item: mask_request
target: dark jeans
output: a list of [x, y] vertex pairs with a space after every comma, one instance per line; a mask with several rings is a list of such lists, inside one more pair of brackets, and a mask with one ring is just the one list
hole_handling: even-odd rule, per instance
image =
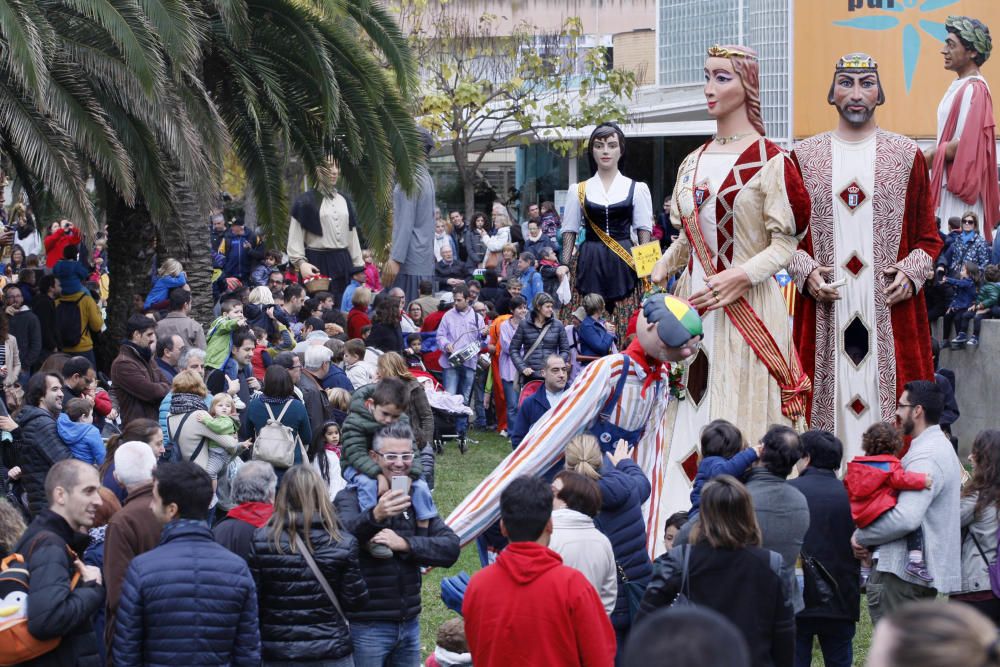
[[906, 603], [914, 600], [933, 599], [937, 594], [936, 589], [910, 583], [891, 573], [874, 570], [867, 583], [866, 590], [867, 603], [873, 626], [884, 616], [891, 613]]
[[818, 637], [825, 667], [851, 667], [853, 660], [853, 640], [857, 626], [853, 621], [818, 618], [796, 618], [795, 667], [810, 667], [812, 660], [813, 637]]
[[973, 335], [979, 337], [981, 330], [982, 320], [1000, 318], [1000, 306], [993, 306], [988, 311], [977, 313], [974, 311], [967, 311], [959, 315], [956, 326], [956, 331], [960, 333], [967, 333], [969, 321], [973, 321]]

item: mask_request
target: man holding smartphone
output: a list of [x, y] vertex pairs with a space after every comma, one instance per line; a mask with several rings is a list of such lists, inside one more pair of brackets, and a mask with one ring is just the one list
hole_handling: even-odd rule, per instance
[[408, 424], [398, 421], [384, 426], [375, 434], [372, 445], [372, 454], [390, 485], [390, 489], [381, 495], [374, 508], [361, 511], [357, 488], [349, 487], [335, 496], [335, 508], [344, 528], [355, 536], [360, 544], [371, 543], [384, 545], [393, 551], [389, 559], [376, 558], [364, 549], [360, 550], [361, 569], [369, 591], [369, 604], [361, 610], [348, 613], [354, 647], [354, 660], [358, 667], [379, 666], [386, 664], [415, 665], [420, 662], [421, 567], [449, 567], [457, 561], [460, 552], [459, 539], [440, 517], [431, 518], [426, 527], [418, 527], [409, 492], [409, 474], [415, 455], [412, 431]]
[[792, 158], [798, 164], [811, 201], [811, 220], [807, 233], [787, 270], [805, 297], [796, 301], [794, 340], [805, 372], [811, 377], [813, 389], [808, 414], [811, 427], [835, 433], [845, 446], [845, 461], [860, 453], [861, 436], [870, 424], [880, 421], [893, 422], [899, 393], [908, 381], [934, 379], [927, 313], [924, 298], [913, 298], [922, 287], [942, 246], [935, 223], [927, 165], [915, 141], [876, 127], [875, 110], [886, 99], [879, 79], [877, 62], [865, 53], [851, 53], [838, 60], [827, 101], [840, 113], [837, 129], [808, 139], [797, 145]]

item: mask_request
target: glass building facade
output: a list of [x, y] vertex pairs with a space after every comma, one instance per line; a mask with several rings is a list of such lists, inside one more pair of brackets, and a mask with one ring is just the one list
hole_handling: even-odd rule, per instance
[[744, 44], [757, 50], [760, 56], [762, 110], [769, 137], [779, 143], [787, 143], [790, 136], [790, 90], [791, 77], [789, 52], [790, 16], [789, 0], [660, 0], [658, 15], [658, 72], [660, 85], [688, 84], [702, 81], [706, 48], [713, 44]]

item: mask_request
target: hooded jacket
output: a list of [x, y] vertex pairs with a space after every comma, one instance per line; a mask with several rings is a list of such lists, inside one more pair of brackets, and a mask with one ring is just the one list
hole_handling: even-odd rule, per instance
[[552, 514], [553, 530], [549, 548], [559, 554], [565, 564], [581, 572], [599, 593], [605, 611], [610, 615], [615, 607], [618, 591], [615, 559], [611, 544], [607, 537], [594, 526], [594, 520], [585, 514], [568, 508], [554, 510]]
[[272, 503], [251, 501], [238, 505], [228, 512], [225, 518], [213, 526], [213, 532], [216, 542], [245, 559], [249, 561], [254, 531], [267, 523], [273, 513], [273, 507]]
[[550, 549], [534, 542], [513, 542], [502, 551], [494, 564], [477, 572], [470, 580], [463, 601], [466, 636], [476, 667], [498, 667], [510, 665], [545, 665], [549, 667], [610, 667], [614, 662], [616, 643], [614, 632], [595, 589], [580, 572], [563, 564], [560, 556]]
[[100, 466], [104, 461], [106, 452], [104, 443], [100, 433], [93, 424], [82, 422], [73, 422], [66, 413], [61, 413], [57, 420], [56, 426], [60, 438], [72, 453], [73, 458], [95, 465]]
[[921, 491], [926, 488], [926, 474], [906, 472], [899, 459], [891, 455], [877, 455], [875, 456], [859, 456], [849, 462], [844, 481], [850, 499], [852, 515], [858, 528], [864, 528], [884, 513], [896, 506], [899, 490]]

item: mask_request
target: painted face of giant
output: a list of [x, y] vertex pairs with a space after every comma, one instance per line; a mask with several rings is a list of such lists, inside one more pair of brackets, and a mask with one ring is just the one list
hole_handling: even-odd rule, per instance
[[704, 91], [709, 115], [714, 119], [725, 118], [745, 105], [746, 94], [742, 81], [735, 71], [730, 59], [721, 57], [708, 57], [704, 67], [705, 82]]
[[853, 126], [864, 126], [874, 115], [875, 109], [879, 102], [879, 81], [876, 73], [872, 71], [866, 72], [838, 72], [835, 76], [833, 90], [833, 102], [842, 118]]
[[670, 347], [662, 340], [657, 332], [656, 324], [648, 321], [641, 309], [637, 321], [636, 334], [643, 349], [648, 356], [663, 362], [677, 362], [687, 358], [696, 353], [701, 341], [701, 336], [695, 336], [678, 348]]

